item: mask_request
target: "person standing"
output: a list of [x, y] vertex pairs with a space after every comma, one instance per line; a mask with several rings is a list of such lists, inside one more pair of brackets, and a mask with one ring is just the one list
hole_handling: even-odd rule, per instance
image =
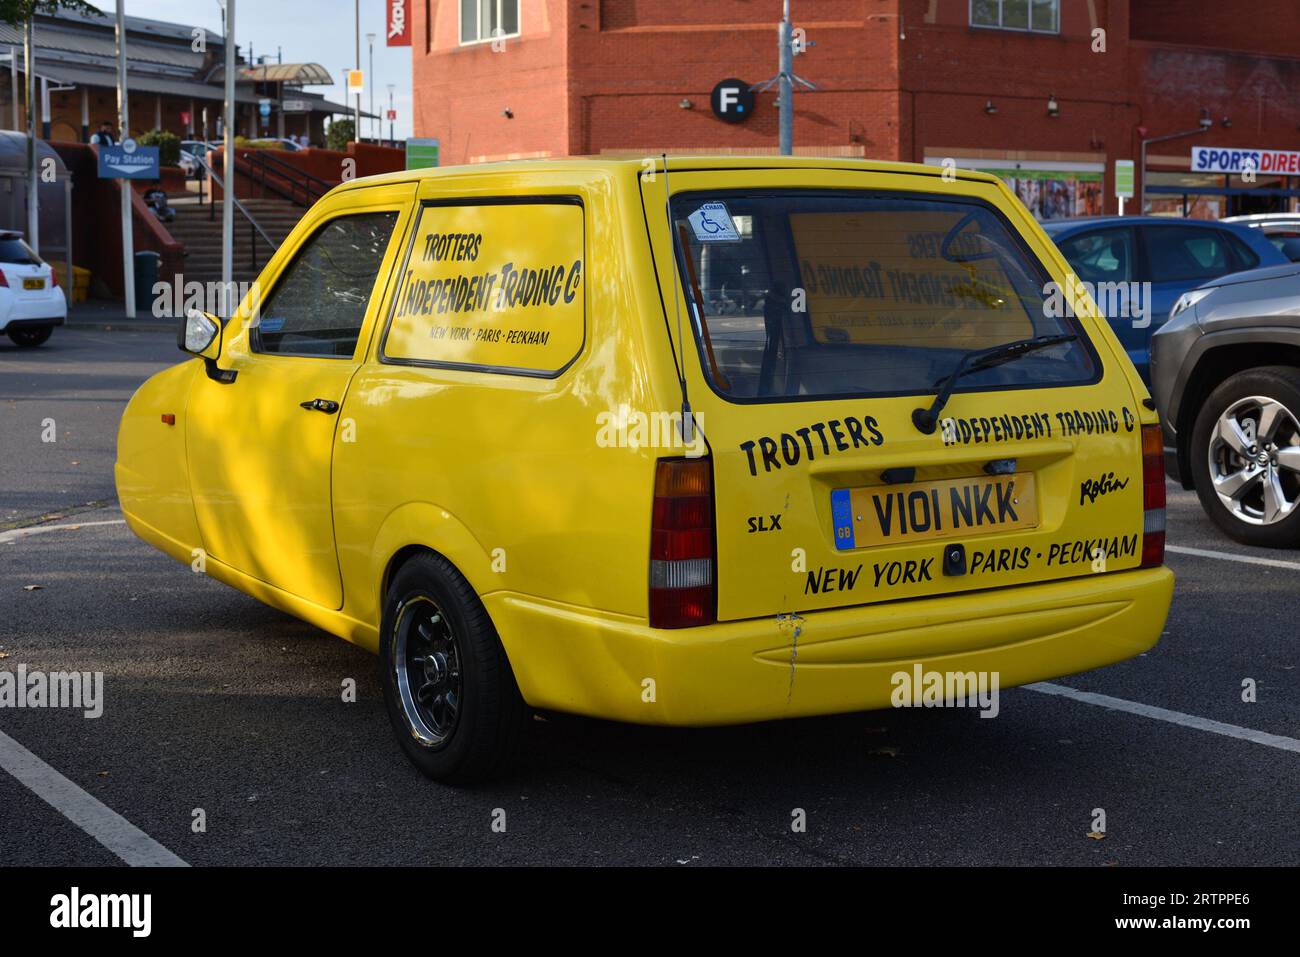
[[102, 146], [110, 146], [115, 144], [116, 140], [109, 121], [102, 121], [97, 132], [91, 136], [90, 143]]

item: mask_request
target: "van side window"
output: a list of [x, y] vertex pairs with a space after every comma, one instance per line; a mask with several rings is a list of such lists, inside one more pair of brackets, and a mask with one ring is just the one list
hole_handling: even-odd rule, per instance
[[585, 213], [575, 197], [535, 197], [524, 201], [477, 200], [424, 204], [413, 229], [406, 262], [401, 268], [379, 354], [382, 362], [422, 365], [549, 378], [562, 374], [580, 353], [585, 341]]
[[259, 320], [252, 328], [251, 345], [254, 352], [271, 354], [349, 358], [353, 355], [383, 257], [397, 219], [396, 211], [341, 216], [324, 224], [302, 245], [261, 307]]

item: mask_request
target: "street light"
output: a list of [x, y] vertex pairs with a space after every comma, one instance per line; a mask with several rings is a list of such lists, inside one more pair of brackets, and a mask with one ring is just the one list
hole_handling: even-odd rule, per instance
[[1139, 134], [1143, 136], [1140, 142], [1140, 164], [1141, 180], [1139, 198], [1139, 215], [1147, 215], [1146, 204], [1147, 151], [1150, 144], [1203, 134], [1207, 132], [1213, 127], [1214, 123], [1207, 108], [1202, 108], [1198, 128], [1156, 137], [1145, 137], [1145, 128], [1139, 128]]
[[[372, 123], [376, 123], [374, 100], [374, 92], [375, 88], [373, 60], [374, 43], [377, 35], [373, 32], [366, 35], [369, 48], [369, 81], [368, 85], [370, 88], [370, 111], [372, 118]], [[375, 137], [376, 143], [381, 136], [382, 124], [380, 121], [380, 130], [376, 133]]]
[[394, 106], [394, 94], [395, 84], [389, 83], [387, 89], [389, 94], [390, 132], [390, 138], [389, 143], [390, 147], [395, 148], [395, 117], [393, 112]]
[[[355, 68], [356, 72], [360, 72], [360, 52], [361, 36], [360, 31], [359, 0], [355, 0], [354, 7]], [[360, 142], [360, 136], [361, 90], [357, 90], [354, 111], [354, 142]]]
[[751, 87], [751, 91], [763, 92], [775, 85], [778, 90], [779, 134], [779, 151], [781, 155], [791, 155], [793, 150], [793, 95], [796, 83], [810, 90], [817, 90], [816, 85], [794, 74], [793, 63], [795, 41], [790, 15], [790, 0], [783, 0], [783, 18], [778, 27], [778, 74]]

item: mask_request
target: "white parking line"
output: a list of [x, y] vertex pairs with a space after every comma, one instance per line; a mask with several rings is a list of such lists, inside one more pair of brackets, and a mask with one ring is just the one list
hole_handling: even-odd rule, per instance
[[130, 866], [166, 866], [189, 867], [186, 862], [61, 774], [13, 739], [0, 732], [0, 766], [39, 797]]
[[1087, 692], [1049, 682], [1040, 682], [1022, 686], [1027, 689], [1041, 693], [1065, 698], [1113, 710], [1146, 717], [1225, 736], [1248, 741], [1281, 750], [1300, 753], [1300, 740], [1233, 725], [1213, 720], [1101, 694]]
[[1250, 555], [1244, 555], [1184, 546], [1166, 545], [1166, 551], [1172, 553], [1239, 562], [1300, 571], [1300, 563], [1276, 559], [1263, 558]]
[[59, 525], [36, 526], [0, 532], [0, 544], [4, 544], [37, 534], [55, 531], [68, 530], [75, 530], [86, 527], [125, 524], [125, 519], [90, 522], [71, 523]]

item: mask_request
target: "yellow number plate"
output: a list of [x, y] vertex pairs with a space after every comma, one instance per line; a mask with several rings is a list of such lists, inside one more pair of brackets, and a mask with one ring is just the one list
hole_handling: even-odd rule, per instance
[[45, 288], [45, 280], [42, 278], [25, 278], [23, 281], [23, 289], [34, 290]]
[[931, 539], [976, 535], [1037, 526], [1038, 520], [1034, 475], [1030, 472], [1003, 476], [975, 477], [897, 485], [837, 489], [832, 492], [832, 511], [836, 548], [842, 550]]

